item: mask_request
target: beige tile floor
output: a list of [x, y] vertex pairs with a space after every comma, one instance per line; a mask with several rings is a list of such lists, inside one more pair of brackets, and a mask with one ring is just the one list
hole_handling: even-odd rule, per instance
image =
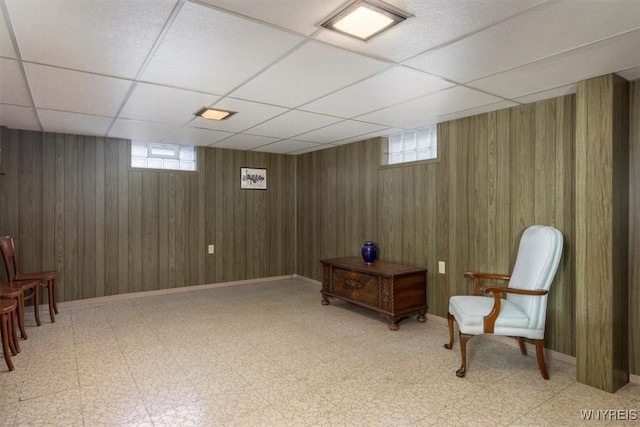
[[[640, 411], [640, 387], [628, 385], [614, 395], [575, 382], [575, 367], [564, 362], [549, 361], [550, 381], [541, 379], [534, 356], [522, 357], [517, 349], [482, 336], [470, 341], [468, 377], [459, 380], [453, 372], [459, 367], [459, 347], [450, 352], [441, 346], [447, 339], [446, 325], [430, 320], [425, 325], [408, 318], [400, 323], [400, 331], [390, 331], [381, 316], [336, 300], [329, 306], [321, 306], [318, 286], [296, 279], [194, 291], [74, 307], [62, 308], [55, 324], [44, 322], [42, 327], [33, 327], [32, 313], [28, 313], [30, 339], [21, 342], [23, 352], [13, 358], [17, 370], [8, 373], [0, 362], [0, 425], [113, 426], [117, 425], [164, 426], [194, 425], [211, 426], [355, 426], [580, 425], [580, 409]], [[606, 421], [585, 424], [633, 425], [634, 421]]]

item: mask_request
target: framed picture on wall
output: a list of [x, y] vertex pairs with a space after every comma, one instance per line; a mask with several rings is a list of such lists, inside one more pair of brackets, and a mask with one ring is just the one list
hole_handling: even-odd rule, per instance
[[241, 168], [241, 189], [250, 189], [267, 190], [267, 169], [251, 168]]

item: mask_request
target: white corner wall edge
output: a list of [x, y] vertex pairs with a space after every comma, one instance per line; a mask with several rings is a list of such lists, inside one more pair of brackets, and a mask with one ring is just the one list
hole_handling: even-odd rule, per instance
[[[321, 286], [321, 282], [307, 277], [296, 274], [279, 276], [217, 283], [149, 291], [138, 292], [91, 298], [73, 301], [61, 302], [57, 304], [60, 308], [71, 307], [77, 307], [136, 298], [147, 297], [171, 294], [208, 289], [251, 284], [263, 283], [293, 279], [296, 279], [319, 286]], [[576, 365], [576, 361], [575, 357], [571, 356], [548, 349], [545, 349], [545, 357], [574, 365]], [[512, 338], [500, 336], [491, 336], [491, 338], [497, 341], [513, 347], [518, 347], [517, 341]], [[435, 323], [447, 326], [447, 320], [442, 317], [427, 313], [427, 319]], [[640, 375], [630, 374], [629, 382], [636, 385], [640, 385]], [[535, 353], [535, 346], [529, 343], [525, 343], [528, 352]]]

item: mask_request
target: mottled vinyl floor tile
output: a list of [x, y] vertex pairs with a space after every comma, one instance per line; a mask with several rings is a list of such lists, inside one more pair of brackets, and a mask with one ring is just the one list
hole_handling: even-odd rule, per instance
[[282, 427], [321, 426], [497, 426], [582, 425], [583, 411], [592, 411], [590, 425], [639, 426], [640, 404], [640, 387], [628, 385], [612, 395], [576, 382], [575, 365], [547, 359], [550, 380], [541, 379], [534, 353], [523, 357], [517, 347], [479, 335], [469, 342], [467, 376], [459, 379], [455, 374], [461, 363], [458, 336], [451, 351], [441, 347], [449, 338], [446, 323], [432, 318], [423, 324], [413, 317], [402, 320], [398, 331], [390, 331], [386, 319], [373, 312], [336, 300], [323, 307], [318, 286], [299, 279], [277, 281], [71, 306], [62, 306], [54, 324], [49, 323], [45, 305], [42, 311], [43, 325], [36, 328], [32, 311], [27, 310], [29, 340], [21, 341], [22, 353], [12, 358], [17, 370], [8, 373], [0, 362], [0, 426], [46, 425], [51, 426], [271, 426]]
[[60, 391], [48, 395], [22, 401], [17, 406], [16, 426], [28, 425], [33, 426], [41, 425], [46, 426], [80, 426], [84, 425], [79, 389]]

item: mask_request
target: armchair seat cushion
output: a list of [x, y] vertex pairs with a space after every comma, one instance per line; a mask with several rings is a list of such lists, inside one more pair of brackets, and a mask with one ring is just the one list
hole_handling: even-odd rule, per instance
[[[484, 333], [484, 317], [490, 313], [494, 304], [494, 298], [481, 296], [454, 296], [450, 298], [449, 313], [454, 316], [458, 324], [460, 331], [465, 334], [478, 335]], [[501, 303], [501, 310], [496, 320], [494, 334], [505, 335], [521, 336], [523, 328], [525, 330], [529, 328], [529, 317], [516, 305], [507, 300], [503, 299]], [[524, 334], [525, 337], [530, 334]]]

